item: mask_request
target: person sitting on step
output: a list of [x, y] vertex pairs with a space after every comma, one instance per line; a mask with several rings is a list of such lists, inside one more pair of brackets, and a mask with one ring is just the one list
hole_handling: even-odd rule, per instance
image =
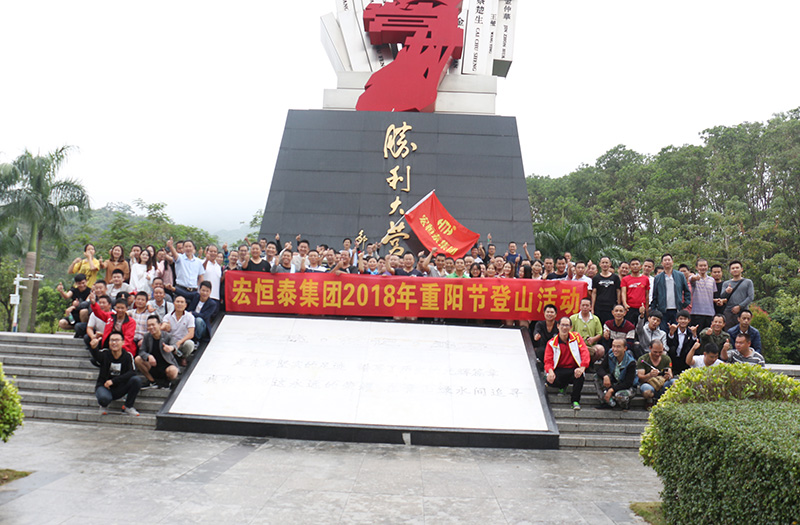
[[100, 368], [96, 384], [95, 394], [100, 407], [100, 415], [108, 414], [108, 406], [112, 400], [119, 399], [126, 395], [125, 403], [122, 407], [122, 411], [125, 415], [138, 416], [139, 412], [135, 409], [134, 405], [141, 386], [141, 382], [136, 372], [132, 355], [127, 352], [123, 351], [123, 334], [115, 330], [108, 337], [109, 349], [100, 353]]
[[162, 331], [158, 314], [151, 314], [146, 321], [147, 333], [142, 341], [138, 354], [134, 361], [137, 368], [149, 382], [150, 386], [155, 385], [161, 388], [168, 388], [171, 381], [177, 379], [179, 371], [174, 352], [176, 347], [170, 345], [171, 335]]
[[611, 352], [607, 353], [601, 365], [597, 367], [596, 386], [597, 394], [601, 402], [600, 408], [611, 407], [618, 407], [623, 410], [627, 410], [637, 390], [638, 380], [636, 372], [636, 361], [631, 351], [627, 351], [627, 343], [625, 339], [617, 337], [612, 341]]
[[664, 346], [659, 339], [654, 339], [650, 341], [650, 349], [649, 353], [645, 354], [637, 360], [637, 373], [639, 381], [639, 389], [646, 401], [648, 408], [652, 407], [655, 403], [668, 388], [671, 387], [675, 380], [672, 373], [672, 365], [670, 357], [666, 354]]
[[589, 352], [583, 339], [579, 333], [571, 331], [572, 325], [570, 317], [562, 317], [558, 324], [558, 334], [548, 342], [545, 348], [544, 365], [547, 383], [553, 387], [561, 389], [561, 393], [565, 393], [566, 386], [571, 383], [573, 386], [571, 398], [572, 405], [574, 410], [580, 410], [580, 398], [585, 379], [585, 371], [590, 362]]

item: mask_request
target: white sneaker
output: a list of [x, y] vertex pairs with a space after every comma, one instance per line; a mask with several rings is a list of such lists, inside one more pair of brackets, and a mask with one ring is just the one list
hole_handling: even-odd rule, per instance
[[108, 413], [108, 408], [101, 405], [99, 407], [99, 415], [107, 415]]
[[123, 408], [122, 412], [127, 415], [132, 416], [138, 416], [140, 415], [138, 411], [133, 407], [123, 407]]

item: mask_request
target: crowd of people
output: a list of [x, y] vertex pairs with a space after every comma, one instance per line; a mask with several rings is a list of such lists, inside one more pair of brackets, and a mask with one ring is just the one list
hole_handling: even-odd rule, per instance
[[604, 406], [626, 408], [637, 392], [650, 402], [658, 398], [680, 372], [689, 367], [710, 366], [722, 361], [764, 364], [759, 332], [750, 325], [754, 283], [744, 277], [741, 261], [729, 262], [729, 280], [723, 280], [723, 267], [699, 258], [693, 270], [683, 263], [675, 270], [671, 254], [664, 254], [657, 265], [654, 260], [633, 258], [614, 266], [610, 257], [601, 257], [598, 262], [574, 260], [569, 252], [545, 257], [536, 249], [531, 256], [525, 242], [521, 254], [513, 241], [502, 255], [493, 243], [475, 245], [466, 256], [454, 258], [437, 251], [381, 255], [381, 245], [355, 242], [346, 237], [340, 250], [321, 244], [314, 247], [298, 234], [294, 244], [276, 239], [242, 244], [236, 249], [207, 245], [199, 251], [191, 240], [168, 241], [164, 247], [134, 245], [126, 256], [122, 245], [112, 246], [105, 261], [90, 243], [67, 270], [76, 277], [69, 291], [59, 284], [58, 290], [69, 303], [59, 327], [84, 339], [94, 365], [100, 367], [96, 395], [104, 414], [110, 401], [126, 396], [123, 412], [138, 415], [133, 405], [140, 388], [170, 388], [200, 342], [207, 339], [214, 318], [224, 307], [224, 284], [227, 271], [279, 273], [327, 272], [386, 276], [555, 280], [584, 281], [588, 290], [577, 314], [559, 319], [555, 305], [544, 306], [544, 320], [518, 322], [527, 329], [548, 384], [563, 390], [571, 382], [573, 407], [578, 409], [585, 370], [590, 367], [597, 371], [598, 393]]

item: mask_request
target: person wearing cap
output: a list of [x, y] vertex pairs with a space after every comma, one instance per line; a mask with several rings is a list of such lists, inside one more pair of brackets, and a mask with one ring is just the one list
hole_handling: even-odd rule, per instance
[[574, 410], [580, 410], [580, 398], [585, 379], [585, 371], [590, 363], [590, 356], [587, 346], [579, 333], [572, 331], [572, 323], [569, 317], [560, 318], [558, 325], [558, 335], [549, 340], [545, 347], [544, 366], [547, 383], [551, 386], [560, 389], [564, 394], [567, 384], [573, 384], [571, 401]]
[[650, 310], [646, 319], [644, 314], [640, 314], [636, 329], [637, 344], [634, 345], [634, 354], [637, 358], [644, 354], [645, 350], [650, 347], [650, 342], [655, 339], [660, 340], [665, 348], [667, 347], [667, 341], [666, 332], [660, 329], [660, 325], [663, 317], [662, 313], [658, 310]]

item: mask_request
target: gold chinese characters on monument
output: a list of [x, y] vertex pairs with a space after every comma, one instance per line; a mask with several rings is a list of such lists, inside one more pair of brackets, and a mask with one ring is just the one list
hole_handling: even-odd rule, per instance
[[[395, 194], [395, 198], [390, 205], [388, 216], [400, 216], [399, 220], [390, 220], [388, 229], [381, 240], [382, 244], [390, 246], [390, 254], [401, 256], [405, 253], [405, 249], [400, 245], [400, 240], [406, 240], [411, 236], [405, 232], [406, 225], [402, 220], [405, 210], [401, 192], [409, 193], [411, 189], [411, 165], [405, 165], [405, 171], [401, 170], [400, 163], [389, 171], [390, 176], [386, 178], [387, 184]], [[384, 143], [384, 159], [404, 159], [417, 150], [417, 144], [409, 141], [406, 134], [414, 128], [404, 121], [402, 126], [389, 125], [386, 131]]]

